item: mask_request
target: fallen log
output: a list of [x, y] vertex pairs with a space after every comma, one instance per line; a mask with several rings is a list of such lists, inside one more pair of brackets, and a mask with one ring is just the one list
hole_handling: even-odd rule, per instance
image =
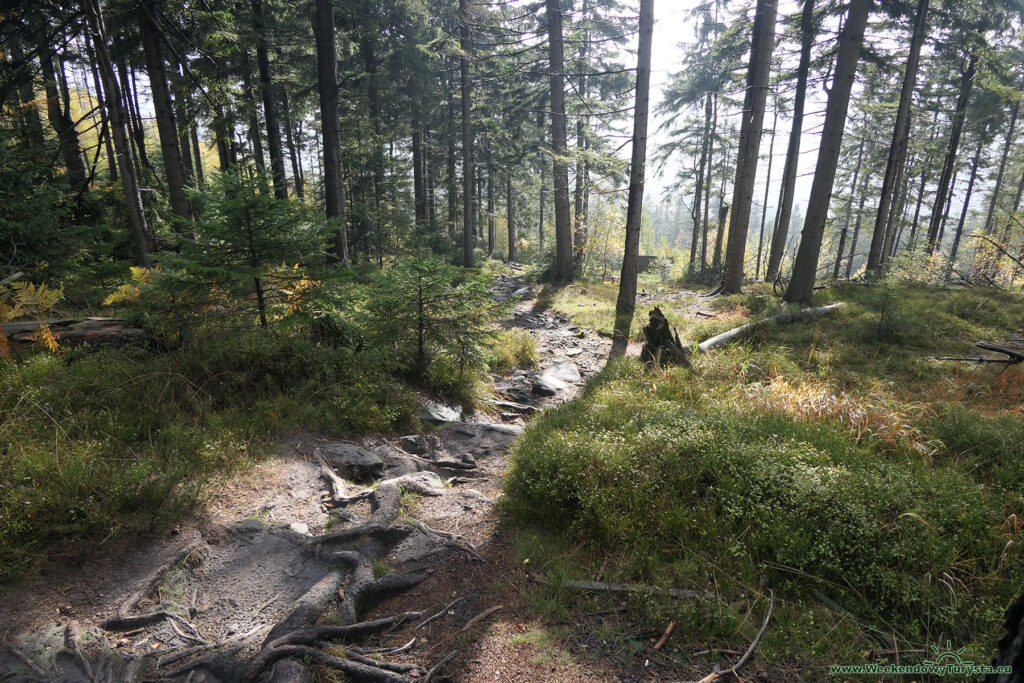
[[59, 343], [82, 344], [106, 344], [121, 346], [129, 342], [148, 342], [152, 337], [145, 330], [132, 326], [126, 319], [112, 318], [85, 317], [80, 318], [10, 322], [0, 324], [0, 334], [6, 337], [11, 344], [16, 345], [35, 343], [35, 333], [43, 326], [48, 327], [53, 336]]
[[[671, 597], [712, 599], [715, 595], [709, 591], [671, 588], [666, 589], [650, 586], [634, 584], [612, 583], [585, 581], [565, 581], [564, 586], [580, 590], [606, 592], [637, 592], [652, 595], [667, 595]], [[551, 583], [543, 574], [534, 574], [535, 578], [542, 583]]]
[[976, 346], [982, 349], [1006, 355], [1006, 358], [1002, 358], [980, 355], [973, 357], [936, 357], [935, 360], [964, 362], [987, 363], [999, 363], [1009, 365], [1018, 364], [1024, 362], [1024, 353], [987, 342], [976, 342]]
[[788, 311], [757, 321], [751, 322], [710, 338], [700, 343], [697, 348], [701, 354], [724, 345], [740, 337], [762, 328], [774, 325], [810, 320], [830, 315], [846, 304], [839, 302], [834, 304], [816, 308], [809, 308], [798, 311]]

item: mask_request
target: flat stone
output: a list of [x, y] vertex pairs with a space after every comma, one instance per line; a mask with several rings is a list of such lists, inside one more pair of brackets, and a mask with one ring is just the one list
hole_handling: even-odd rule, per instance
[[511, 297], [517, 297], [524, 296], [530, 294], [530, 287], [523, 287], [518, 289], [511, 294]]
[[461, 408], [457, 409], [449, 407], [431, 400], [426, 400], [420, 408], [419, 417], [424, 420], [437, 423], [456, 422], [461, 420], [462, 414]]
[[578, 368], [575, 363], [569, 361], [558, 364], [549, 368], [541, 375], [541, 379], [552, 378], [567, 383], [577, 382], [581, 380], [581, 376]]
[[570, 348], [565, 351], [565, 355], [571, 357], [581, 354], [583, 350], [580, 348]]
[[517, 435], [522, 434], [525, 430], [524, 426], [512, 424], [487, 424], [486, 427], [488, 430], [500, 433]]
[[243, 519], [231, 525], [231, 530], [237, 533], [247, 533], [245, 534], [258, 533], [264, 529], [263, 523], [257, 519]]
[[532, 387], [532, 393], [543, 396], [553, 396], [568, 387], [566, 383], [554, 377], [540, 376], [534, 383]]
[[296, 533], [309, 536], [309, 528], [308, 524], [301, 522], [293, 522], [288, 525], [288, 527], [290, 530]]
[[377, 454], [354, 444], [342, 442], [337, 442], [322, 446], [322, 454], [324, 458], [335, 470], [339, 475], [350, 480], [363, 482], [377, 480], [384, 474], [384, 462]]
[[418, 455], [424, 455], [432, 453], [439, 446], [437, 438], [426, 435], [408, 435], [399, 438], [399, 446], [406, 452]]

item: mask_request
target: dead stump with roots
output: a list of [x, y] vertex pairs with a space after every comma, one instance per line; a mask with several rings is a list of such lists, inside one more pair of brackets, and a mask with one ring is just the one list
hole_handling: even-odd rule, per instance
[[649, 314], [649, 324], [642, 329], [645, 339], [641, 354], [641, 358], [644, 362], [660, 366], [671, 365], [682, 365], [690, 367], [687, 351], [680, 341], [677, 331], [671, 329], [668, 320], [659, 307], [654, 307]]

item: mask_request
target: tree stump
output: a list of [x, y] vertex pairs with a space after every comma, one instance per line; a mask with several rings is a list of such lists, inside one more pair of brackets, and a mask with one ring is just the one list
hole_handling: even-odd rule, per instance
[[649, 314], [649, 323], [643, 329], [645, 340], [641, 353], [641, 358], [644, 362], [659, 366], [674, 365], [683, 365], [690, 367], [687, 351], [679, 340], [678, 333], [670, 328], [669, 322], [659, 307], [654, 307]]

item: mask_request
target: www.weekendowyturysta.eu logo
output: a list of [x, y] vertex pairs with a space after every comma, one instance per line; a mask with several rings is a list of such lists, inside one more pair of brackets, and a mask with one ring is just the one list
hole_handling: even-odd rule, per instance
[[953, 649], [951, 641], [947, 641], [944, 647], [931, 645], [932, 657], [917, 664], [885, 664], [835, 665], [830, 666], [830, 673], [834, 675], [873, 675], [926, 674], [936, 676], [975, 676], [993, 674], [1012, 674], [1012, 666], [995, 666], [980, 664], [961, 658], [967, 648]]

